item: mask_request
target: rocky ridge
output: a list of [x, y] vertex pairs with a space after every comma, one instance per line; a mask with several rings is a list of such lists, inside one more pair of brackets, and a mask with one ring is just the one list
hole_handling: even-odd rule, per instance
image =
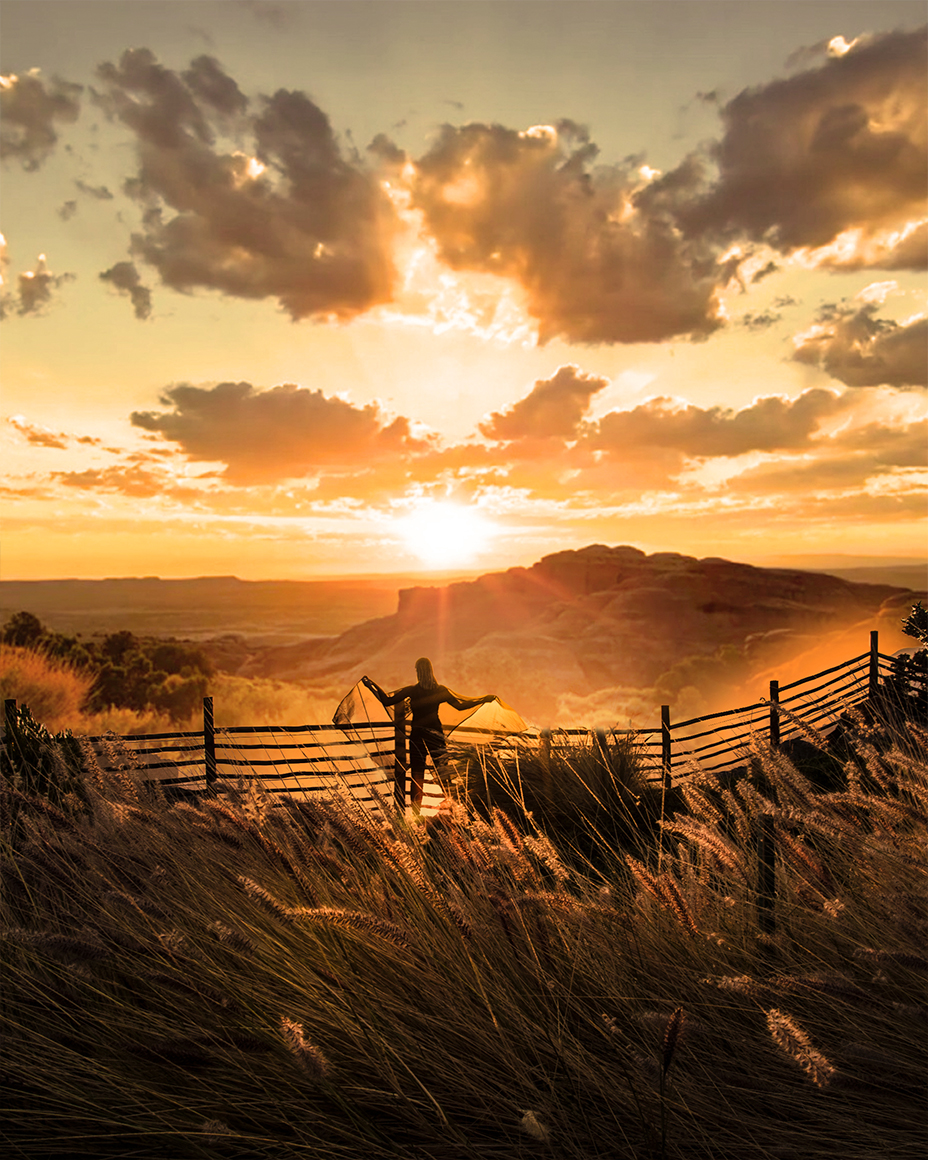
[[440, 680], [469, 695], [493, 691], [537, 721], [555, 720], [566, 692], [576, 699], [595, 697], [604, 690], [649, 689], [684, 658], [713, 657], [727, 645], [758, 669], [852, 625], [855, 629], [854, 651], [864, 651], [868, 626], [891, 632], [920, 593], [888, 585], [854, 583], [821, 573], [761, 568], [712, 557], [698, 559], [674, 553], [647, 554], [629, 546], [609, 547], [599, 544], [547, 556], [529, 568], [514, 568], [442, 587], [416, 587], [400, 590], [396, 613], [358, 624], [338, 636], [254, 651], [226, 639], [219, 664], [240, 674], [297, 681], [321, 691], [347, 690], [365, 671], [389, 688], [411, 681], [416, 657], [431, 656]]

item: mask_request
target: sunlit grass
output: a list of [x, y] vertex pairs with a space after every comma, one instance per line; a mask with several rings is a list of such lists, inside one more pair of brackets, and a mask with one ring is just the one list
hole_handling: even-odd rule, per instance
[[[845, 793], [819, 793], [788, 760], [758, 748], [756, 773], [728, 787], [702, 774], [685, 791], [681, 813], [648, 823], [653, 838], [631, 846], [601, 822], [575, 826], [566, 839], [548, 823], [611, 793], [637, 794], [633, 753], [597, 773], [596, 754], [558, 754], [550, 820], [527, 819], [513, 797], [536, 773], [521, 764], [508, 805], [479, 800], [448, 823], [384, 823], [341, 804], [288, 805], [266, 798], [256, 786], [224, 787], [217, 797], [175, 805], [123, 775], [88, 770], [86, 806], [74, 798], [58, 809], [7, 788], [3, 796], [3, 1061], [6, 1104], [0, 1135], [10, 1155], [104, 1157], [569, 1157], [849, 1158], [917, 1155], [924, 1140], [922, 1085], [926, 1061], [925, 736], [912, 728], [883, 754], [864, 736]], [[763, 935], [758, 918], [756, 816], [773, 814], [778, 854], [775, 930]], [[497, 785], [514, 770], [500, 761]], [[581, 788], [568, 786], [572, 760]]]
[[[202, 714], [198, 712], [180, 720], [152, 709], [142, 710], [114, 707], [92, 711], [86, 708], [94, 681], [93, 675], [39, 651], [0, 644], [0, 693], [3, 699], [13, 699], [29, 708], [34, 717], [53, 731], [69, 728], [76, 732], [93, 735], [111, 732], [121, 735], [167, 732], [202, 728]], [[220, 673], [211, 677], [210, 690], [214, 698], [216, 726], [279, 724], [328, 720], [340, 696], [337, 689], [325, 696], [309, 692], [293, 683], [260, 678], [247, 678]]]

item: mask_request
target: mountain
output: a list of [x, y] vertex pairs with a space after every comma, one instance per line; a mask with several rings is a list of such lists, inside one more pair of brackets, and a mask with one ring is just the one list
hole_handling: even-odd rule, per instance
[[215, 642], [217, 663], [240, 674], [294, 680], [336, 697], [366, 672], [388, 689], [413, 681], [415, 658], [430, 655], [440, 680], [467, 696], [493, 692], [536, 721], [569, 725], [569, 718], [592, 714], [616, 720], [621, 714], [684, 693], [701, 709], [712, 700], [710, 685], [724, 685], [726, 696], [765, 667], [802, 653], [815, 663], [809, 649], [830, 640], [850, 649], [840, 660], [867, 650], [869, 628], [879, 628], [884, 653], [906, 642], [897, 625], [921, 593], [892, 585], [855, 583], [822, 573], [756, 567], [716, 558], [698, 559], [673, 553], [646, 554], [633, 547], [592, 546], [548, 555], [530, 568], [516, 568], [441, 587], [411, 587], [400, 591], [395, 613], [356, 625], [337, 636], [280, 647], [252, 648], [242, 639]]

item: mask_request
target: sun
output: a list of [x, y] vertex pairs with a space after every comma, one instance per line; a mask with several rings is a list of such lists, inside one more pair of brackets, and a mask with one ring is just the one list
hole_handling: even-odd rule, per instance
[[429, 569], [453, 568], [473, 562], [495, 533], [494, 525], [475, 508], [451, 502], [426, 501], [421, 503], [409, 514], [396, 521], [398, 531], [408, 547]]

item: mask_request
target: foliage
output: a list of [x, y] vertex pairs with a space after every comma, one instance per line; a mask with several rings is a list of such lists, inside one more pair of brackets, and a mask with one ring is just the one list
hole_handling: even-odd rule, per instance
[[141, 713], [152, 712], [165, 714], [172, 722], [181, 723], [198, 710], [215, 669], [202, 650], [184, 642], [138, 637], [126, 630], [108, 634], [99, 642], [48, 632], [32, 613], [18, 612], [11, 617], [0, 634], [4, 643], [25, 645], [92, 677], [83, 708], [92, 713], [114, 708], [126, 708]]
[[[422, 826], [355, 812], [344, 802], [276, 802], [247, 782], [221, 786], [219, 796], [173, 805], [119, 773], [86, 772], [87, 813], [69, 813], [14, 785], [5, 793], [21, 807], [19, 830], [3, 834], [4, 1114], [0, 1136], [8, 1154], [31, 1158], [192, 1157], [488, 1160], [548, 1155], [566, 1159], [823, 1160], [920, 1155], [924, 1139], [926, 880], [928, 777], [925, 734], [910, 722], [895, 747], [878, 751], [864, 733], [844, 793], [818, 793], [787, 759], [759, 747], [755, 754], [769, 797], [749, 775], [730, 788], [704, 772], [687, 779], [684, 809], [662, 826], [663, 840], [637, 858], [611, 846], [602, 829], [595, 869], [566, 865], [543, 828], [528, 824], [522, 833], [497, 803]], [[758, 922], [756, 816], [770, 817], [777, 848], [775, 930], [763, 935]]]
[[37, 718], [53, 728], [79, 724], [82, 708], [86, 703], [93, 681], [90, 675], [35, 649], [0, 644], [0, 692], [3, 700], [13, 699], [28, 705]]
[[[910, 652], [901, 652], [893, 658], [889, 676], [881, 685], [878, 710], [883, 717], [890, 715], [923, 722], [928, 720], [928, 648], [922, 647]], [[918, 601], [902, 624], [903, 633], [918, 640], [923, 646], [928, 645], [928, 611]]]
[[928, 646], [928, 613], [919, 600], [902, 624], [902, 630], [905, 635], [916, 638], [922, 644]]
[[[81, 812], [87, 803], [84, 776], [87, 758], [80, 742], [68, 731], [52, 734], [34, 719], [26, 706], [8, 707], [5, 716], [4, 742], [0, 757], [0, 775], [8, 791], [14, 792], [11, 801], [18, 803], [22, 795], [36, 796], [60, 809]], [[18, 815], [18, 809], [13, 809], [11, 817]]]

